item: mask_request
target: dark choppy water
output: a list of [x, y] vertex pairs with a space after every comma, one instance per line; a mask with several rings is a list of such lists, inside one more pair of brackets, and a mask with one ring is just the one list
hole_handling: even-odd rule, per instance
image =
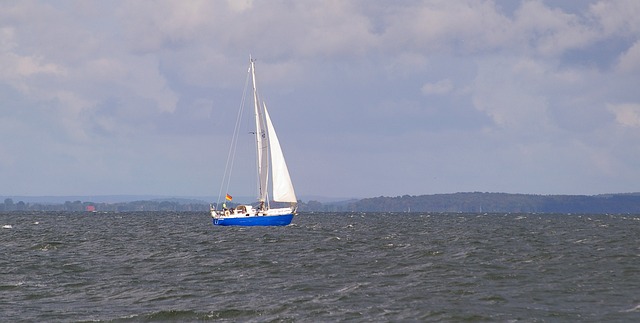
[[2, 321], [190, 321], [211, 320], [234, 321], [543, 321], [640, 321], [640, 215], [582, 215], [336, 214], [300, 214], [289, 227], [214, 227], [206, 213], [55, 214], [0, 214], [0, 316]]

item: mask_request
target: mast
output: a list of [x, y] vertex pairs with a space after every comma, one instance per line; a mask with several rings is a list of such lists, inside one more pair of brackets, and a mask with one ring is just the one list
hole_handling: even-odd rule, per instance
[[257, 163], [258, 181], [258, 187], [259, 193], [258, 200], [263, 204], [267, 198], [267, 187], [269, 163], [268, 158], [268, 146], [269, 146], [263, 112], [260, 106], [256, 83], [255, 70], [255, 60], [250, 57], [250, 68], [252, 76], [254, 103], [256, 130]]

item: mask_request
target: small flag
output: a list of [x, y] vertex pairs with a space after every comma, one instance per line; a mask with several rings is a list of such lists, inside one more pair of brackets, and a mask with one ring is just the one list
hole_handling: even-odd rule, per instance
[[226, 194], [226, 200], [232, 201], [230, 200], [232, 200], [232, 196], [228, 194]]

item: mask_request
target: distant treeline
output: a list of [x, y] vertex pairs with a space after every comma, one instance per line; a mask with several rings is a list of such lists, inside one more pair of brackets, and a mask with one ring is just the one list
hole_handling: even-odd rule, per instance
[[345, 211], [375, 212], [461, 212], [465, 213], [478, 212], [540, 213], [590, 213], [594, 214], [609, 213], [640, 213], [640, 193], [596, 195], [592, 196], [580, 195], [540, 195], [472, 192], [468, 193], [438, 194], [432, 195], [385, 197], [368, 198], [354, 201], [342, 206]]
[[167, 200], [159, 201], [138, 201], [111, 203], [100, 203], [77, 201], [68, 201], [60, 204], [26, 203], [19, 200], [16, 204], [12, 199], [8, 198], [0, 205], [0, 212], [29, 211], [51, 211], [74, 212], [121, 212], [144, 211], [208, 211], [209, 207], [207, 203], [190, 201], [188, 202], [182, 201], [178, 199], [174, 201]]
[[[633, 213], [640, 214], [640, 193], [595, 195], [541, 195], [474, 192], [470, 193], [459, 193], [412, 196], [408, 195], [392, 197], [378, 197], [327, 203], [322, 203], [317, 201], [299, 202], [298, 207], [299, 212], [450, 212], [459, 213], [496, 212], [519, 213], [589, 213], [593, 214], [616, 213]], [[113, 203], [99, 203], [76, 201], [67, 201], [62, 204], [48, 204], [16, 202], [8, 197], [0, 206], [0, 212], [27, 211], [113, 212], [148, 211], [187, 211], [208, 212], [209, 204], [203, 201], [185, 200], [181, 199], [125, 202]], [[235, 207], [234, 203], [228, 202], [228, 207]]]

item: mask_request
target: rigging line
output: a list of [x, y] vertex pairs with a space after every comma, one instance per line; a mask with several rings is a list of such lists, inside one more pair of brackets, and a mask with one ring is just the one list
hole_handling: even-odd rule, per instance
[[[217, 201], [217, 205], [219, 205], [221, 199], [223, 188], [228, 191], [231, 179], [231, 175], [235, 158], [237, 147], [238, 135], [242, 116], [245, 105], [249, 79], [249, 74], [248, 72], [245, 80], [245, 84], [239, 109], [234, 127], [234, 130], [226, 162], [225, 169], [221, 183]], [[225, 196], [226, 199], [226, 193]]]
[[228, 156], [227, 157], [227, 163], [225, 167], [225, 172], [218, 198], [221, 199], [223, 187], [227, 192], [230, 185], [231, 179], [236, 153], [238, 141], [238, 137], [241, 120], [245, 105], [248, 79], [245, 82], [245, 89], [243, 92], [240, 108], [237, 115], [236, 122], [234, 126], [234, 130]]

